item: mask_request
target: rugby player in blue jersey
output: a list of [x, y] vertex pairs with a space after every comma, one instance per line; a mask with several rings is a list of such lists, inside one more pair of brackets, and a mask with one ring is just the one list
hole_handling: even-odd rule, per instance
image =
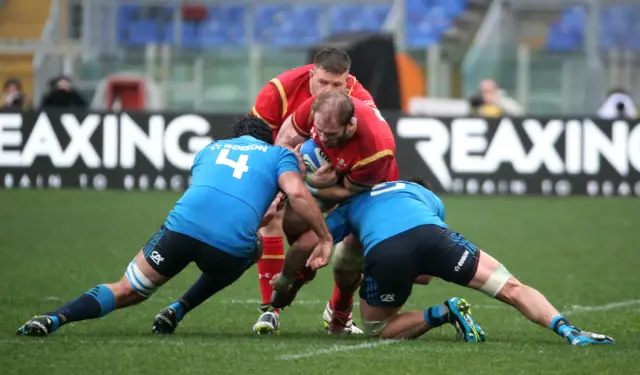
[[[357, 195], [327, 216], [327, 222], [336, 242], [351, 232], [359, 237], [365, 250], [362, 265], [364, 278], [360, 291], [360, 307], [364, 332], [371, 336], [382, 338], [415, 338], [434, 328], [449, 322], [454, 324], [467, 342], [482, 342], [485, 336], [472, 320], [459, 319], [460, 309], [470, 309], [460, 298], [450, 299], [443, 304], [420, 311], [398, 312], [411, 293], [414, 280], [421, 275], [429, 275], [480, 291], [514, 307], [531, 321], [551, 330], [567, 340], [571, 345], [612, 344], [616, 342], [610, 337], [580, 330], [571, 324], [540, 292], [520, 282], [498, 261], [459, 234], [451, 231], [445, 223], [445, 210], [442, 201], [421, 182], [400, 181], [378, 184], [370, 191]], [[285, 258], [284, 277], [278, 276], [273, 283], [278, 295], [286, 296], [292, 282]], [[318, 268], [326, 264], [331, 253], [326, 249], [314, 251], [306, 262], [313, 268]], [[314, 243], [298, 243], [290, 248], [289, 252], [312, 252]], [[290, 302], [284, 299], [285, 303], [274, 301], [277, 307]]]
[[[290, 208], [305, 219], [321, 240], [318, 246], [329, 252], [333, 242], [323, 216], [302, 180], [298, 158], [291, 151], [274, 145], [272, 131], [264, 121], [255, 117], [247, 117], [234, 125], [234, 139], [212, 142], [196, 155], [192, 168], [192, 183], [170, 213], [164, 224], [129, 264], [123, 277], [113, 284], [100, 284], [58, 309], [33, 318], [18, 329], [17, 335], [46, 336], [67, 323], [102, 317], [117, 309], [131, 306], [146, 300], [162, 285], [183, 270], [190, 263], [194, 261], [202, 272], [201, 277], [181, 300], [180, 311], [182, 315], [217, 292], [236, 281], [262, 254], [258, 229], [269, 222], [281, 205], [276, 198], [280, 190], [285, 194]], [[162, 326], [171, 322], [162, 320], [154, 324]], [[154, 331], [172, 328], [154, 326]]]

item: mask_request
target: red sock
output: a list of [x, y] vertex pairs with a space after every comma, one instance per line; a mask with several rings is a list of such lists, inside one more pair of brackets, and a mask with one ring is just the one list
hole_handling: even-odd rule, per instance
[[270, 302], [273, 289], [271, 285], [269, 284], [273, 276], [282, 271], [284, 260], [284, 246], [282, 237], [263, 237], [263, 248], [264, 252], [262, 258], [257, 262], [258, 274], [259, 278], [261, 295], [263, 304], [266, 304]]
[[345, 311], [351, 308], [353, 304], [355, 291], [351, 293], [345, 293], [340, 290], [335, 284], [333, 293], [330, 304], [332, 309], [340, 311]]

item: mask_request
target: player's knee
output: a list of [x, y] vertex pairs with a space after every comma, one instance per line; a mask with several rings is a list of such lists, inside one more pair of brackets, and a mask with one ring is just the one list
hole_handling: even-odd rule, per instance
[[524, 294], [525, 287], [520, 281], [513, 277], [510, 277], [495, 297], [511, 305], [514, 305], [521, 301]]
[[121, 292], [125, 292], [130, 295], [136, 294], [145, 298], [149, 298], [159, 287], [151, 281], [147, 276], [142, 273], [135, 260], [132, 260], [128, 266], [124, 276], [118, 284]]
[[112, 292], [117, 302], [118, 301], [128, 301], [136, 299], [141, 296], [131, 285], [127, 277], [123, 276], [118, 282], [111, 284], [106, 285]]
[[345, 242], [341, 242], [336, 245], [334, 252], [334, 271], [339, 272], [358, 272], [358, 275], [364, 266], [364, 257], [360, 248], [355, 248], [348, 246]]
[[386, 327], [389, 323], [389, 320], [377, 321], [368, 321], [363, 319], [363, 330], [366, 336], [373, 338], [383, 338], [382, 333]]

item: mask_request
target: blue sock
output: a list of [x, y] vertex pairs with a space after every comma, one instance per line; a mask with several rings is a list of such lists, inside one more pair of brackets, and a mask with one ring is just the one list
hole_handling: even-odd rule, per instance
[[176, 311], [176, 318], [179, 323], [182, 320], [184, 316], [187, 312], [185, 306], [182, 302], [183, 301], [179, 300], [170, 305], [169, 308], [170, 308]]
[[441, 326], [449, 322], [450, 322], [449, 313], [449, 309], [443, 304], [434, 306], [424, 310], [424, 319], [427, 324], [432, 328]]
[[106, 315], [115, 309], [115, 297], [109, 288], [104, 285], [98, 285], [86, 293], [71, 301], [57, 310], [45, 314], [50, 316], [54, 322], [54, 330], [60, 326], [69, 322], [79, 321], [96, 318]]
[[576, 330], [575, 327], [571, 326], [567, 319], [564, 316], [560, 315], [553, 318], [549, 327], [551, 329], [560, 336], [564, 337], [568, 334], [573, 330]]
[[199, 278], [178, 301], [169, 306], [176, 311], [176, 318], [179, 323], [187, 313], [201, 304], [219, 291], [223, 289], [235, 280], [223, 275], [212, 275], [203, 273]]

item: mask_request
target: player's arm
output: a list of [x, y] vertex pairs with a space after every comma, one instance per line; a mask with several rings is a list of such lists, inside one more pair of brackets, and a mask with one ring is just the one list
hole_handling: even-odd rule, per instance
[[265, 121], [273, 129], [278, 129], [282, 123], [283, 111], [283, 100], [278, 89], [272, 80], [263, 87], [256, 98], [255, 103], [251, 111], [252, 115]]
[[331, 235], [324, 220], [324, 216], [302, 180], [301, 171], [298, 159], [293, 152], [280, 148], [281, 153], [277, 168], [278, 184], [282, 192], [287, 196], [287, 200], [292, 209], [306, 222], [321, 241], [332, 241]]
[[308, 223], [312, 230], [318, 237], [322, 241], [332, 241], [332, 237], [325, 222], [324, 217], [318, 206], [307, 188], [298, 172], [289, 171], [280, 175], [278, 182], [281, 189], [286, 194], [288, 203], [291, 207], [302, 219]]
[[311, 189], [312, 194], [319, 199], [323, 201], [328, 201], [334, 203], [339, 203], [349, 198], [354, 195], [370, 190], [375, 185], [385, 181], [390, 167], [392, 163], [392, 158], [387, 157], [375, 161], [362, 166], [356, 164], [348, 174], [343, 178], [343, 184], [338, 184], [326, 189]]
[[345, 178], [344, 185], [337, 184], [328, 188], [319, 189], [311, 188], [310, 186], [310, 190], [314, 196], [324, 202], [328, 202], [332, 203], [337, 204], [346, 200], [352, 196], [370, 189], [370, 187], [363, 187], [351, 184]]
[[312, 125], [312, 108], [315, 97], [311, 97], [299, 106], [294, 113], [285, 120], [277, 136], [275, 144], [285, 148], [292, 149], [299, 144], [303, 143], [306, 139], [310, 138], [310, 132]]
[[276, 145], [292, 150], [298, 145], [303, 143], [308, 137], [305, 137], [299, 134], [295, 129], [293, 123], [293, 117], [295, 114], [290, 116], [285, 120], [280, 129], [277, 136], [275, 143]]

